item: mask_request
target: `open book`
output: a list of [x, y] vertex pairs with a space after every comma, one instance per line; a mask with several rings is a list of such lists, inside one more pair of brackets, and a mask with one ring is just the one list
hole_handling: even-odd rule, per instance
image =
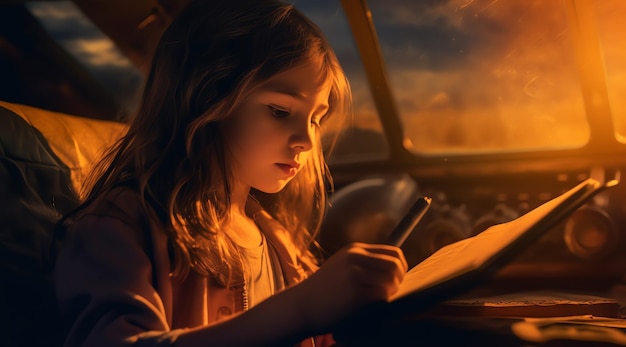
[[477, 235], [443, 247], [408, 271], [399, 289], [393, 296], [390, 301], [365, 312], [361, 312], [356, 319], [360, 321], [389, 321], [404, 315], [418, 313], [466, 291], [488, 278], [542, 235], [562, 221], [597, 193], [615, 185], [619, 182], [617, 178], [607, 181], [589, 178], [561, 195], [545, 203], [514, 220], [506, 223], [495, 225]]
[[399, 289], [391, 299], [391, 306], [405, 310], [414, 310], [435, 304], [467, 289], [473, 284], [491, 275], [542, 235], [563, 220], [597, 193], [618, 183], [617, 179], [604, 182], [594, 178], [589, 178], [568, 191], [510, 222], [495, 225], [477, 235], [443, 247], [426, 259], [408, 271]]

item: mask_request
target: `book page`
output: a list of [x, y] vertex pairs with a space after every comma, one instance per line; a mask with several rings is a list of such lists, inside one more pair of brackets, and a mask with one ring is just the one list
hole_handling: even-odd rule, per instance
[[545, 203], [514, 220], [509, 222], [492, 226], [478, 235], [448, 245], [438, 250], [429, 257], [409, 270], [405, 276], [399, 289], [389, 301], [393, 301], [411, 293], [416, 292], [441, 283], [457, 276], [478, 268], [504, 249], [512, 244], [552, 211], [560, 207], [568, 198], [585, 190], [599, 186], [599, 181], [589, 179], [563, 194]]

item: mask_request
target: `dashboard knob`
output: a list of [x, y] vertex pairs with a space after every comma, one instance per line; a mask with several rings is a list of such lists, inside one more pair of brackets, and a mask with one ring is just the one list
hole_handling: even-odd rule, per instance
[[577, 210], [566, 220], [564, 228], [564, 240], [569, 251], [576, 256], [582, 259], [589, 260], [595, 260], [607, 258], [615, 249], [618, 242], [619, 234], [612, 219], [606, 212], [599, 208], [592, 206], [583, 206]]

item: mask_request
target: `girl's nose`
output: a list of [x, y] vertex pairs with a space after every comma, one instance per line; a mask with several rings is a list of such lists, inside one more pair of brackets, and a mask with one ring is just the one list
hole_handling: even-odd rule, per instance
[[291, 136], [289, 140], [289, 144], [290, 148], [294, 149], [300, 152], [305, 152], [311, 150], [313, 146], [314, 127], [307, 121], [306, 126], [298, 125], [296, 130]]

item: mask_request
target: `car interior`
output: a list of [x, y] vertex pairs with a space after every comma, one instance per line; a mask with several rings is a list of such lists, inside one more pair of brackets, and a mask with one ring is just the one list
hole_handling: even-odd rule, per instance
[[[327, 126], [329, 134], [339, 133], [339, 139], [328, 159], [334, 182], [330, 205], [318, 242], [329, 256], [350, 242], [384, 242], [419, 196], [433, 199], [429, 209], [401, 246], [412, 268], [444, 247], [479, 235], [494, 226], [515, 220], [591, 177], [610, 180], [626, 170], [626, 46], [622, 38], [626, 28], [626, 2], [615, 0], [506, 0], [440, 0], [436, 1], [364, 0], [289, 0], [324, 30], [349, 77], [355, 108], [347, 123]], [[156, 41], [188, 0], [1, 0], [0, 5], [0, 255], [0, 309], [3, 320], [29, 320], [31, 310], [12, 303], [14, 296], [36, 296], [37, 288], [10, 286], [27, 271], [40, 271], [41, 264], [26, 263], [31, 251], [17, 244], [41, 244], [57, 217], [71, 210], [79, 201], [81, 184], [100, 153], [122, 135], [135, 110]], [[461, 296], [446, 300], [470, 300], [454, 307], [435, 302], [433, 311], [417, 311], [391, 326], [346, 330], [337, 341], [340, 346], [373, 345], [441, 346], [462, 341], [475, 346], [626, 345], [626, 288], [626, 183], [597, 194], [558, 222], [486, 280], [464, 289]], [[596, 325], [573, 320], [593, 316], [607, 319]], [[519, 309], [499, 312], [485, 309], [503, 306]], [[593, 311], [599, 307], [610, 302], [610, 311]], [[541, 297], [550, 303], [536, 304], [539, 292]], [[482, 311], [468, 309], [481, 302]], [[17, 271], [12, 264], [23, 263]]]

